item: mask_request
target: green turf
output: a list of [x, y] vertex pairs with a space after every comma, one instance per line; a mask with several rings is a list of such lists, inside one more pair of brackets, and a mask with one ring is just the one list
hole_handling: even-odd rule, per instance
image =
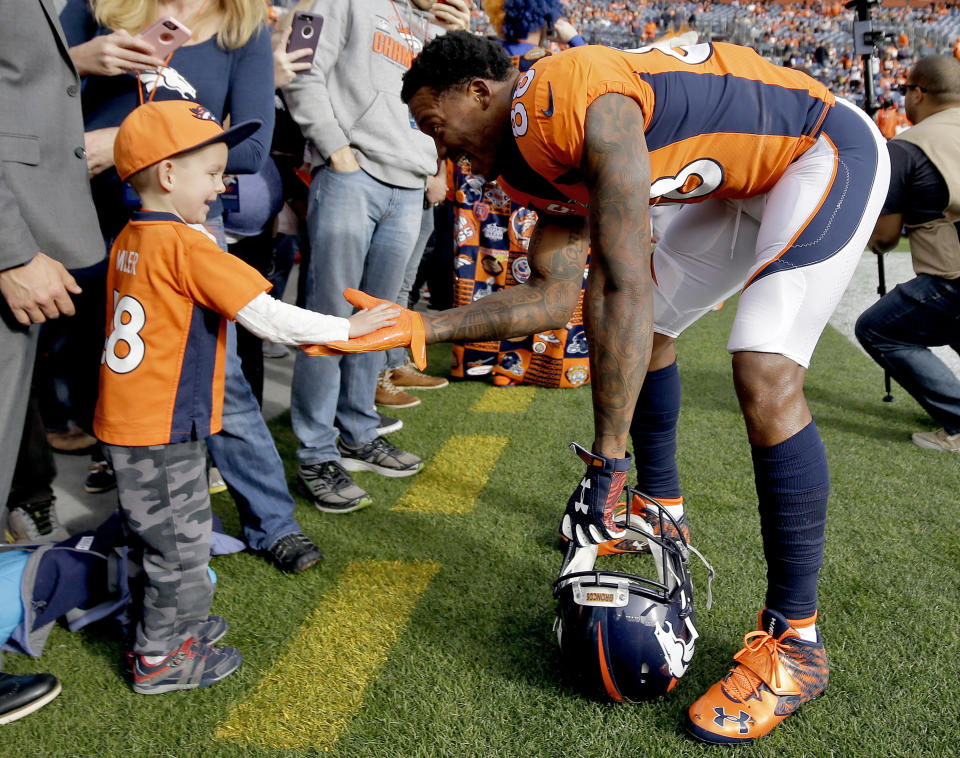
[[[55, 628], [41, 660], [6, 654], [2, 663], [7, 672], [53, 671], [63, 682], [62, 696], [41, 711], [0, 730], [0, 756], [387, 756], [692, 756], [726, 752], [689, 741], [681, 729], [686, 706], [722, 674], [752, 624], [763, 595], [763, 568], [749, 448], [731, 382], [730, 359], [724, 347], [735, 302], [690, 328], [679, 347], [684, 390], [679, 462], [695, 542], [717, 570], [712, 611], [699, 610], [700, 641], [690, 670], [668, 697], [647, 705], [612, 705], [586, 700], [559, 676], [550, 587], [560, 563], [555, 527], [582, 467], [566, 445], [573, 440], [590, 445], [592, 424], [589, 389], [538, 392], [523, 417], [469, 411], [487, 385], [470, 381], [423, 395], [422, 407], [399, 411], [406, 425], [390, 439], [430, 460], [450, 435], [478, 433], [506, 435], [511, 439], [471, 515], [433, 516], [389, 511], [413, 480], [357, 475], [377, 500], [372, 508], [346, 516], [323, 515], [301, 502], [297, 517], [327, 553], [322, 565], [299, 577], [285, 577], [259, 558], [244, 554], [213, 559], [220, 581], [213, 608], [232, 623], [225, 643], [239, 646], [246, 660], [238, 673], [208, 690], [148, 697], [132, 694], [121, 667], [121, 644], [98, 630], [73, 634]], [[882, 373], [872, 362], [830, 328], [816, 351], [806, 390], [832, 464], [832, 491], [821, 592], [821, 624], [832, 664], [828, 692], [754, 746], [725, 751], [760, 756], [956, 756], [960, 730], [956, 690], [960, 684], [960, 543], [957, 514], [958, 458], [912, 446], [909, 433], [933, 426], [918, 406], [897, 386], [893, 404], [882, 403]], [[253, 688], [349, 562], [368, 559], [430, 560], [443, 564], [366, 694], [363, 707], [331, 751], [263, 749], [216, 741], [212, 732]], [[271, 425], [292, 479], [296, 441], [284, 416]], [[217, 495], [213, 505], [231, 532], [239, 530], [230, 498]], [[447, 347], [431, 347], [431, 371], [441, 374], [450, 365]], [[700, 603], [704, 598], [704, 571], [693, 568]]]

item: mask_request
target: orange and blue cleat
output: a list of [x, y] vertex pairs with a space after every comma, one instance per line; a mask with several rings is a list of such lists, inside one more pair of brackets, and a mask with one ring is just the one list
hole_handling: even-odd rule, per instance
[[760, 612], [759, 629], [744, 636], [745, 647], [734, 656], [736, 665], [691, 706], [688, 713], [688, 731], [696, 738], [708, 743], [723, 744], [750, 742], [767, 734], [802, 705], [823, 693], [828, 683], [828, 665], [822, 640], [818, 631], [816, 642], [804, 641], [783, 615], [770, 608]]

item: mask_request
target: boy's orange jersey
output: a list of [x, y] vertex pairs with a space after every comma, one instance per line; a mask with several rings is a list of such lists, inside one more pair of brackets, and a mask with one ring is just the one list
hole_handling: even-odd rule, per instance
[[104, 443], [127, 446], [145, 446], [199, 439], [220, 431], [223, 402], [226, 332], [226, 317], [232, 319], [240, 309], [271, 286], [254, 268], [220, 249], [210, 237], [168, 213], [141, 211], [124, 227], [111, 249], [107, 281], [107, 336], [100, 371], [99, 395], [94, 422], [95, 435]]
[[644, 133], [651, 162], [651, 202], [694, 202], [707, 198], [745, 198], [769, 191], [790, 163], [814, 143], [834, 97], [826, 87], [803, 73], [770, 64], [750, 48], [720, 43], [673, 48], [649, 46], [630, 52], [598, 46], [578, 47], [539, 61], [516, 82], [511, 115], [517, 154], [509, 156], [501, 182], [515, 201], [552, 213], [586, 215], [589, 196], [582, 169], [587, 108], [600, 96], [614, 92], [635, 100], [644, 114]]

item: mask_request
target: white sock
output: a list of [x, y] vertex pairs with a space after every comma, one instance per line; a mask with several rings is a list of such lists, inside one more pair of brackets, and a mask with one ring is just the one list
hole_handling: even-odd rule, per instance
[[673, 519], [678, 521], [684, 514], [684, 506], [681, 502], [681, 504], [672, 505], [668, 505], [662, 506], [666, 511]]
[[161, 655], [159, 656], [142, 656], [145, 663], [152, 666], [157, 665], [168, 657], [167, 655]]

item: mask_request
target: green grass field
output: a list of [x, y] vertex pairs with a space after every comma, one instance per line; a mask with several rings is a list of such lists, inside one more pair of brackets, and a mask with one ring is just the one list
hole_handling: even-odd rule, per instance
[[[701, 638], [689, 672], [665, 699], [644, 705], [614, 705], [586, 700], [560, 678], [550, 587], [560, 564], [556, 531], [563, 504], [583, 471], [566, 444], [591, 442], [590, 390], [504, 389], [470, 381], [423, 395], [423, 405], [401, 413], [406, 426], [390, 439], [424, 457], [430, 467], [418, 477], [392, 480], [360, 474], [357, 480], [375, 496], [375, 506], [348, 516], [326, 516], [301, 502], [297, 517], [327, 553], [321, 566], [297, 577], [285, 577], [261, 559], [244, 553], [212, 560], [220, 581], [213, 609], [232, 623], [224, 643], [240, 647], [246, 661], [237, 674], [207, 690], [150, 697], [133, 694], [123, 672], [121, 643], [96, 629], [74, 634], [55, 628], [41, 660], [6, 654], [2, 663], [7, 672], [51, 671], [62, 680], [63, 694], [43, 710], [0, 730], [0, 756], [200, 756], [668, 756], [743, 754], [762, 756], [947, 756], [960, 751], [960, 539], [958, 458], [911, 445], [910, 432], [933, 427], [919, 407], [896, 386], [894, 404], [883, 404], [881, 370], [830, 327], [821, 340], [807, 379], [807, 394], [832, 464], [832, 490], [821, 592], [821, 624], [832, 666], [827, 693], [754, 746], [730, 749], [703, 746], [684, 736], [685, 707], [721, 675], [755, 621], [765, 587], [750, 454], [732, 385], [729, 357], [724, 349], [734, 302], [691, 328], [678, 345], [684, 390], [679, 462], [695, 543], [717, 569], [713, 609], [697, 613]], [[285, 417], [272, 425], [292, 481], [296, 443]], [[230, 498], [217, 495], [213, 506], [232, 534], [239, 530]], [[431, 347], [431, 372], [442, 373], [450, 366], [447, 347]], [[693, 570], [700, 603], [705, 599], [705, 573], [698, 565]]]

